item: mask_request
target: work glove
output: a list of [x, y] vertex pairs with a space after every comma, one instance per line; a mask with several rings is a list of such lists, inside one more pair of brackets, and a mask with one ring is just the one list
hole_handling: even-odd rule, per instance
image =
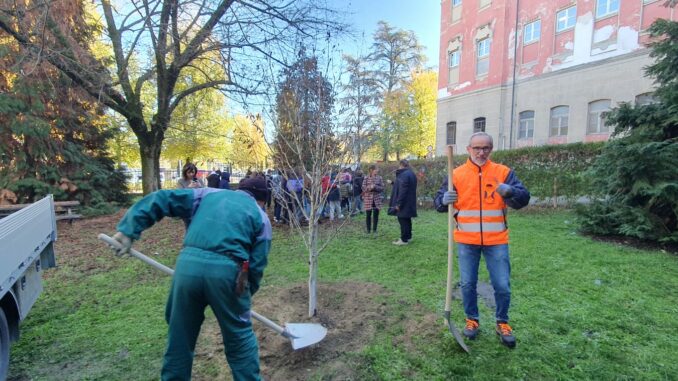
[[448, 205], [452, 204], [456, 202], [458, 198], [457, 192], [453, 190], [451, 191], [446, 191], [443, 196], [442, 201], [443, 205]]
[[112, 238], [119, 242], [121, 246], [120, 248], [115, 248], [114, 247], [116, 256], [122, 256], [128, 253], [132, 245], [132, 239], [120, 232], [115, 233]]
[[511, 186], [504, 183], [501, 183], [497, 188], [496, 192], [504, 198], [507, 198], [512, 197], [513, 193], [513, 189]]

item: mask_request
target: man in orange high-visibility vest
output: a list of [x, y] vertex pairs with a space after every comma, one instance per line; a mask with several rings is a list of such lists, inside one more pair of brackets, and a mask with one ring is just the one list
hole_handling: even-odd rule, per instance
[[483, 131], [471, 135], [467, 149], [469, 157], [466, 163], [455, 169], [453, 175], [453, 191], [448, 191], [447, 179], [443, 184], [434, 199], [437, 211], [445, 212], [451, 203], [456, 210], [454, 236], [458, 246], [458, 258], [460, 273], [462, 297], [466, 319], [464, 335], [470, 339], [475, 339], [479, 329], [479, 314], [477, 304], [477, 284], [479, 263], [481, 254], [485, 257], [486, 264], [494, 291], [496, 306], [496, 332], [504, 345], [514, 349], [516, 342], [512, 329], [508, 323], [508, 312], [510, 304], [510, 265], [508, 244], [509, 240], [506, 210], [508, 206], [518, 209], [528, 205], [530, 194], [511, 169], [503, 165], [492, 162], [490, 158], [493, 147], [492, 137]]

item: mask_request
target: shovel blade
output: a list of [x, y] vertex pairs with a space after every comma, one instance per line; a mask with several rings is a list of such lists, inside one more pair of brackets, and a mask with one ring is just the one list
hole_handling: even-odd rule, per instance
[[290, 338], [293, 349], [295, 350], [309, 346], [319, 342], [327, 335], [327, 329], [320, 324], [300, 323], [289, 323], [285, 325], [285, 332], [283, 335]]
[[465, 352], [469, 353], [469, 349], [465, 343], [463, 338], [462, 336], [454, 324], [449, 320], [447, 322], [449, 331], [450, 331], [457, 342], [460, 346]]

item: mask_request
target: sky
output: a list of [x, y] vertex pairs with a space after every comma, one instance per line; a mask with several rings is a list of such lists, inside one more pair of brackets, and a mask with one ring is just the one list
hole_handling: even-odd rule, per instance
[[354, 55], [361, 49], [362, 53], [367, 52], [372, 41], [372, 36], [376, 28], [378, 21], [383, 20], [388, 22], [391, 26], [414, 31], [421, 45], [425, 47], [425, 53], [428, 58], [427, 67], [438, 68], [438, 62], [440, 21], [440, 0], [327, 0], [330, 7], [348, 12], [348, 22], [352, 23], [357, 33], [364, 33], [365, 41], [363, 46], [354, 46]]

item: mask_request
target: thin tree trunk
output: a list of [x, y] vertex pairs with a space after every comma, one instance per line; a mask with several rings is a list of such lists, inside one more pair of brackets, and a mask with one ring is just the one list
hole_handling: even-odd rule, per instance
[[316, 316], [317, 310], [317, 284], [318, 262], [318, 226], [311, 219], [309, 226], [311, 236], [309, 254], [309, 278], [308, 283], [309, 299], [308, 308], [309, 317], [313, 317]]

